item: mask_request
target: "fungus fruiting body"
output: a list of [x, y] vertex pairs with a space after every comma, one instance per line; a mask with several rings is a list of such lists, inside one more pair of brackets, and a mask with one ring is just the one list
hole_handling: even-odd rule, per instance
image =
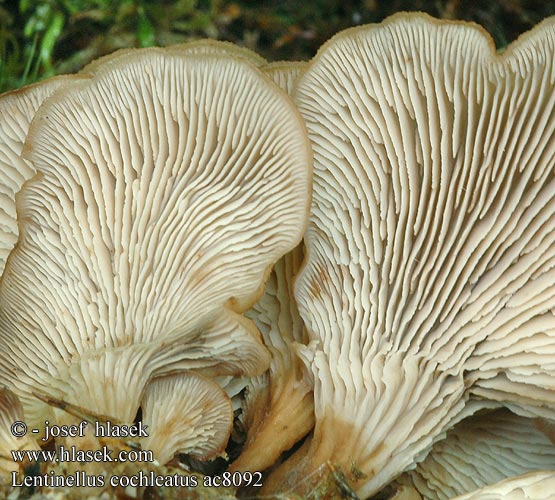
[[145, 50], [96, 68], [94, 76], [49, 99], [39, 110], [30, 129], [23, 155], [41, 174], [25, 185], [18, 198], [18, 216], [21, 223], [20, 242], [10, 257], [0, 292], [0, 378], [20, 396], [29, 424], [38, 426], [53, 411], [32, 393], [60, 399], [124, 423], [134, 419], [144, 387], [152, 376], [185, 368], [212, 375], [258, 374], [266, 369], [270, 360], [253, 323], [240, 314], [259, 297], [269, 266], [300, 242], [307, 217], [310, 183], [310, 150], [302, 121], [287, 96], [248, 62], [215, 55], [196, 56]]
[[268, 479], [267, 490], [307, 492], [321, 467], [328, 462], [341, 468], [360, 498], [368, 497], [424, 456], [452, 425], [484, 406], [505, 405], [521, 415], [555, 418], [555, 365], [544, 356], [555, 348], [553, 321], [555, 264], [555, 91], [555, 30], [553, 20], [545, 22], [497, 56], [490, 38], [474, 24], [436, 21], [424, 15], [400, 14], [381, 24], [347, 30], [325, 44], [299, 81], [293, 96], [306, 122], [314, 154], [314, 188], [311, 214], [306, 235], [307, 262], [296, 281], [295, 296], [311, 342], [298, 349], [313, 376], [316, 422], [312, 438]]
[[507, 479], [480, 489], [474, 492], [453, 498], [452, 500], [505, 500], [509, 499], [513, 500], [551, 500], [555, 499], [555, 473], [552, 471], [539, 471]]
[[177, 453], [185, 453], [202, 460], [214, 458], [223, 452], [230, 434], [233, 420], [233, 409], [230, 400], [225, 393], [215, 382], [192, 373], [183, 373], [152, 380], [146, 386], [141, 405], [143, 422], [150, 430], [142, 443], [143, 448], [152, 450], [159, 463], [167, 463]]
[[[547, 20], [498, 55], [486, 32], [468, 23], [438, 21], [421, 14], [399, 14], [381, 24], [349, 29], [328, 41], [311, 63], [268, 63], [257, 54], [227, 43], [204, 41], [162, 49], [124, 50], [91, 63], [80, 76], [56, 79], [0, 98], [0, 388], [0, 458], [0, 477], [19, 468], [9, 460], [9, 449], [37, 448], [33, 438], [16, 440], [8, 431], [10, 421], [21, 418], [30, 427], [74, 422], [77, 414], [124, 424], [139, 418], [150, 432], [141, 441], [116, 443], [116, 447], [140, 446], [155, 453], [158, 467], [184, 452], [194, 461], [225, 457], [234, 417], [246, 427], [246, 441], [229, 474], [270, 468], [259, 496], [332, 496], [370, 498], [393, 494], [392, 500], [502, 499], [553, 499], [555, 473], [536, 469], [554, 469], [555, 370], [555, 19]], [[81, 448], [97, 447], [101, 440], [85, 435]], [[143, 466], [135, 464], [117, 470], [126, 475]], [[105, 464], [94, 463], [94, 473], [107, 474]], [[54, 444], [72, 446], [73, 440], [60, 438]], [[75, 461], [63, 473], [83, 468]]]
[[457, 496], [469, 493], [509, 478], [536, 471], [555, 470], [555, 447], [549, 437], [543, 430], [544, 422], [540, 419], [525, 418], [511, 413], [506, 410], [496, 410], [477, 414], [465, 419], [448, 432], [444, 439], [435, 443], [430, 452], [423, 461], [418, 463], [415, 469], [403, 474], [397, 481], [412, 486], [427, 500], [448, 500]]
[[0, 98], [0, 244], [0, 276], [2, 275], [7, 257], [15, 245], [18, 235], [18, 229], [15, 197], [24, 182], [34, 175], [34, 167], [21, 157], [22, 150], [31, 121], [42, 102], [49, 96], [58, 89], [82, 78], [77, 76], [62, 76], [52, 78], [37, 84], [31, 85], [22, 89], [3, 94]]

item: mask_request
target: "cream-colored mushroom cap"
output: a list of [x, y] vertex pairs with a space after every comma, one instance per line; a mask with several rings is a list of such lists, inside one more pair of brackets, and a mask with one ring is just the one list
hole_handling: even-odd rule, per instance
[[213, 381], [192, 373], [183, 373], [155, 379], [147, 384], [141, 405], [143, 422], [149, 436], [141, 441], [142, 449], [152, 450], [157, 461], [163, 465], [171, 460], [176, 453], [189, 454], [195, 458], [202, 460], [212, 459], [224, 452], [230, 434], [233, 421], [233, 410], [231, 401], [224, 391]]
[[259, 374], [269, 366], [269, 356], [253, 323], [241, 315], [259, 296], [270, 265], [298, 244], [305, 229], [311, 182], [311, 155], [302, 120], [288, 97], [249, 63], [216, 56], [184, 56], [147, 51], [134, 53], [117, 64], [100, 67], [93, 78], [51, 98], [36, 115], [26, 144], [25, 158], [32, 161], [40, 174], [23, 188], [17, 202], [22, 221], [20, 243], [10, 259], [0, 292], [0, 346], [0, 362], [22, 400], [27, 417], [37, 426], [51, 410], [31, 395], [34, 391], [76, 404], [90, 411], [126, 422], [134, 420], [144, 386], [153, 374], [181, 368], [208, 369], [215, 374]]
[[380, 24], [347, 30], [325, 44], [297, 84], [294, 98], [307, 125], [314, 152], [314, 187], [312, 208], [306, 238], [307, 262], [296, 281], [295, 294], [311, 343], [300, 351], [315, 380], [315, 428], [312, 440], [266, 482], [267, 488], [287, 491], [294, 485], [311, 488], [310, 481], [301, 481], [328, 461], [340, 467], [361, 499], [372, 495], [424, 455], [446, 430], [490, 401], [524, 415], [555, 418], [555, 331], [552, 312], [555, 307], [555, 110], [555, 22], [550, 19], [512, 45], [503, 55], [496, 55], [491, 38], [476, 25], [438, 21], [421, 14], [399, 14]]
[[452, 500], [555, 500], [555, 471], [540, 471], [508, 479], [481, 489], [471, 493], [453, 498]]
[[219, 41], [211, 39], [203, 39], [192, 41], [174, 45], [168, 46], [166, 50], [177, 53], [195, 55], [214, 55], [231, 57], [249, 62], [258, 67], [267, 66], [267, 61], [262, 56], [250, 49], [227, 41]]
[[481, 413], [465, 419], [448, 432], [446, 438], [435, 443], [427, 457], [417, 465], [415, 469], [404, 474], [397, 481], [413, 484], [423, 497], [429, 500], [447, 500], [458, 495], [465, 494], [486, 486], [514, 476], [519, 476], [529, 472], [545, 470], [555, 470], [555, 447], [549, 438], [542, 430], [542, 421], [514, 415], [506, 410], [497, 410], [492, 412]]
[[21, 158], [21, 153], [31, 121], [41, 103], [57, 89], [83, 77], [74, 76], [60, 76], [14, 91], [0, 95], [0, 243], [0, 277], [4, 269], [6, 259], [16, 243], [18, 234], [15, 197], [24, 182], [34, 174], [34, 169], [30, 164]]

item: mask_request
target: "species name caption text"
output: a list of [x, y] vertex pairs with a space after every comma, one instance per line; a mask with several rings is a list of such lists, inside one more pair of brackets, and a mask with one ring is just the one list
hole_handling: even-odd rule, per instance
[[[262, 472], [225, 472], [216, 476], [205, 476], [173, 474], [159, 475], [152, 471], [145, 472], [141, 471], [133, 475], [111, 475], [108, 479], [101, 475], [91, 475], [84, 471], [76, 471], [69, 475], [58, 474], [53, 471], [40, 475], [24, 475], [14, 471], [12, 475], [12, 487], [104, 487], [108, 485], [115, 487], [196, 487], [201, 484], [205, 487], [262, 487]], [[106, 446], [96, 450], [82, 450], [73, 445], [68, 447], [61, 445], [54, 450], [31, 449], [11, 451], [13, 461], [19, 464], [42, 462], [49, 463], [63, 463], [70, 462], [85, 463], [136, 462], [153, 463], [155, 459], [152, 450], [131, 449], [115, 452]], [[94, 436], [101, 438], [125, 438], [148, 437], [147, 426], [140, 423], [132, 425], [116, 425], [108, 422], [94, 422]], [[39, 440], [46, 443], [52, 438], [84, 437], [90, 424], [84, 420], [75, 425], [55, 425], [45, 422], [44, 436]], [[28, 427], [23, 421], [15, 421], [11, 427], [11, 434], [17, 438], [24, 437], [29, 431]], [[32, 428], [30, 433], [39, 434], [39, 429]]]

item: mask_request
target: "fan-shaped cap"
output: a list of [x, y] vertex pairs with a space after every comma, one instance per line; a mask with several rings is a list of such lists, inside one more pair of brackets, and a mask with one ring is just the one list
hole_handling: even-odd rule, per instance
[[398, 481], [403, 482], [408, 480], [413, 484], [423, 497], [429, 500], [447, 500], [458, 495], [462, 495], [514, 476], [519, 476], [529, 472], [545, 470], [555, 470], [555, 446], [540, 428], [542, 423], [537, 420], [518, 416], [503, 409], [491, 412], [481, 413], [465, 419], [448, 432], [446, 438], [434, 444], [425, 460], [417, 464], [415, 469], [404, 474]]
[[414, 463], [447, 429], [482, 406], [482, 399], [493, 399], [521, 413], [555, 417], [555, 365], [543, 353], [554, 353], [555, 261], [555, 31], [553, 19], [542, 24], [500, 56], [494, 53], [492, 39], [473, 24], [437, 21], [420, 14], [400, 14], [379, 25], [351, 29], [336, 36], [321, 49], [297, 84], [294, 98], [306, 122], [315, 155], [312, 211], [306, 236], [307, 264], [296, 281], [295, 295], [311, 341], [301, 352], [314, 377], [316, 422], [312, 443], [291, 463], [303, 464], [293, 472], [286, 464], [266, 483], [269, 492], [278, 482], [285, 491], [328, 461], [341, 467], [359, 496], [368, 497]]
[[451, 499], [453, 500], [555, 500], [555, 472], [551, 471], [541, 471], [507, 479], [498, 483], [483, 488], [474, 492]]
[[21, 158], [21, 153], [31, 121], [42, 102], [56, 90], [61, 87], [82, 78], [75, 76], [62, 76], [49, 79], [37, 84], [32, 85], [0, 95], [0, 245], [0, 277], [3, 272], [6, 259], [17, 241], [18, 231], [15, 205], [15, 196], [24, 182], [34, 174], [33, 166]]
[[233, 421], [233, 409], [230, 399], [222, 389], [213, 381], [192, 373], [183, 373], [151, 380], [146, 387], [141, 407], [143, 422], [147, 427], [148, 437], [141, 442], [142, 448], [152, 450], [157, 461], [164, 464], [171, 460], [176, 453], [188, 454], [200, 460], [208, 460], [222, 454], [229, 438]]
[[[12, 471], [17, 471], [21, 464], [13, 460], [11, 452], [15, 450], [30, 449], [39, 449], [38, 445], [32, 438], [32, 434], [27, 434], [21, 437], [14, 437], [12, 430], [12, 425], [16, 422], [24, 422], [24, 418], [22, 406], [14, 393], [5, 388], [0, 388], [0, 484], [2, 484], [4, 479], [8, 477]], [[17, 430], [22, 430], [19, 426]]]
[[302, 120], [288, 97], [249, 63], [216, 56], [184, 56], [148, 51], [138, 52], [113, 65], [99, 67], [93, 78], [51, 98], [36, 116], [27, 141], [25, 155], [41, 173], [21, 191], [18, 201], [23, 224], [21, 238], [2, 283], [0, 315], [0, 369], [19, 394], [29, 419], [38, 426], [49, 410], [30, 394], [38, 392], [79, 405], [92, 412], [126, 422], [133, 421], [145, 383], [154, 374], [180, 366], [198, 369], [209, 366], [214, 373], [256, 374], [266, 370], [270, 360], [253, 323], [240, 314], [259, 297], [267, 271], [276, 260], [299, 243], [306, 225], [311, 181], [311, 154]]

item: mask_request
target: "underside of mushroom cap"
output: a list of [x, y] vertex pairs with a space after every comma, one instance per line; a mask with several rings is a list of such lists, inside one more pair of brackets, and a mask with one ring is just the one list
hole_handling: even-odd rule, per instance
[[448, 500], [458, 495], [462, 495], [514, 476], [519, 476], [529, 472], [547, 470], [555, 470], [555, 447], [543, 430], [544, 425], [540, 419], [531, 419], [513, 414], [504, 409], [491, 412], [479, 413], [462, 421], [449, 431], [444, 439], [435, 443], [425, 460], [417, 464], [415, 469], [402, 475], [397, 481], [404, 484], [413, 485], [426, 500]]
[[[57, 392], [53, 396], [125, 422], [132, 421], [139, 405], [140, 394], [149, 377], [170, 361], [177, 363], [187, 361], [187, 346], [219, 345], [224, 332], [234, 333], [234, 350], [227, 348], [221, 372], [241, 369], [254, 375], [266, 369], [270, 359], [253, 325], [239, 315], [258, 298], [269, 268], [278, 258], [299, 243], [306, 225], [311, 179], [311, 154], [302, 120], [287, 95], [254, 68], [251, 64], [218, 56], [185, 56], [148, 51], [131, 54], [120, 63], [98, 68], [94, 78], [50, 99], [35, 117], [26, 145], [25, 158], [32, 161], [40, 174], [22, 190], [17, 202], [23, 225], [19, 243], [2, 283], [0, 319], [2, 343], [8, 346], [0, 352], [0, 361], [17, 375], [10, 382], [20, 393], [26, 412], [40, 426], [41, 402], [32, 403], [32, 391]], [[215, 350], [191, 361], [191, 368], [217, 365], [220, 353]]]
[[508, 479], [481, 489], [471, 493], [453, 498], [452, 500], [555, 500], [555, 471], [540, 471]]
[[[268, 492], [280, 482], [283, 492], [327, 462], [341, 466], [360, 497], [371, 495], [414, 462], [450, 427], [482, 406], [482, 387], [503, 394], [494, 400], [508, 404], [521, 413], [555, 417], [555, 364], [544, 352], [552, 353], [555, 342], [551, 311], [555, 306], [555, 175], [555, 22], [547, 21], [500, 56], [494, 52], [492, 40], [473, 24], [437, 21], [421, 14], [400, 14], [380, 24], [347, 30], [325, 44], [299, 81], [294, 96], [307, 125], [315, 156], [313, 205], [306, 237], [307, 263], [296, 282], [295, 294], [312, 343], [300, 350], [314, 377], [316, 424], [312, 441], [292, 463], [297, 465], [294, 473], [286, 464], [267, 481]], [[475, 353], [495, 350], [488, 342], [494, 337], [503, 354], [491, 371], [474, 362]]]
[[28, 162], [22, 159], [21, 154], [31, 121], [42, 102], [60, 87], [83, 78], [76, 76], [60, 76], [4, 94], [0, 95], [0, 246], [0, 276], [2, 275], [7, 257], [15, 245], [18, 235], [15, 196], [25, 181], [34, 175], [34, 169]]
[[308, 63], [304, 61], [275, 61], [277, 62], [268, 63], [262, 66], [261, 65], [261, 70], [267, 75], [281, 88], [291, 95], [295, 87], [297, 81], [306, 69], [308, 67]]
[[147, 384], [141, 405], [143, 422], [147, 429], [148, 437], [142, 440], [141, 445], [143, 449], [152, 450], [157, 461], [163, 465], [171, 460], [176, 453], [188, 454], [199, 460], [208, 460], [222, 454], [229, 438], [233, 421], [233, 409], [230, 399], [217, 383], [193, 373], [181, 373], [152, 380]]

